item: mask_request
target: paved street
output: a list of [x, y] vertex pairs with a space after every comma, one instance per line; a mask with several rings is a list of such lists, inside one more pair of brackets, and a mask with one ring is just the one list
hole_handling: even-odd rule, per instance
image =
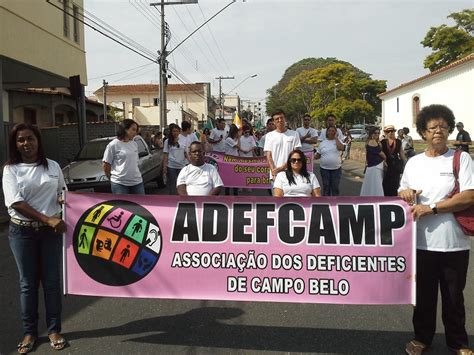
[[[62, 353], [81, 354], [170, 354], [177, 353], [200, 354], [322, 353], [381, 354], [402, 354], [405, 342], [411, 339], [411, 306], [359, 306], [242, 302], [232, 302], [109, 298], [69, 296], [64, 298], [63, 329], [71, 345]], [[0, 225], [0, 281], [1, 285], [0, 300], [1, 312], [0, 329], [0, 354], [12, 354], [16, 352], [15, 345], [21, 337], [18, 293], [17, 272], [8, 244], [6, 224]], [[467, 327], [471, 343], [474, 344], [474, 313], [473, 252], [471, 251], [470, 275], [465, 295], [467, 318]], [[346, 174], [361, 172], [360, 164], [349, 161], [344, 163], [346, 171], [341, 184], [342, 195], [358, 195], [362, 179]], [[439, 318], [437, 334], [430, 354], [447, 354], [441, 322]], [[41, 323], [41, 340], [34, 354], [51, 354], [52, 351], [46, 341], [45, 325]], [[156, 191], [150, 187], [149, 192]]]

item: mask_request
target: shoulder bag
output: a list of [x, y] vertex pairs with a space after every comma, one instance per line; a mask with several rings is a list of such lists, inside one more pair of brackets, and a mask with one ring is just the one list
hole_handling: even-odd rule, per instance
[[[464, 210], [452, 213], [456, 220], [463, 230], [466, 235], [470, 236], [474, 236], [474, 205], [472, 205]], [[455, 186], [452, 192], [447, 197], [452, 197], [460, 191], [459, 184], [460, 156], [461, 158], [462, 151], [455, 150], [453, 160], [453, 172], [455, 179]]]

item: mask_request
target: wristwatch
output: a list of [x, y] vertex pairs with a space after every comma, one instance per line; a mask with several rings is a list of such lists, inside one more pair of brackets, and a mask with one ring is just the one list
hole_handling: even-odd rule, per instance
[[429, 205], [429, 206], [433, 212], [435, 216], [436, 215], [438, 214], [437, 206], [436, 203], [433, 203]]

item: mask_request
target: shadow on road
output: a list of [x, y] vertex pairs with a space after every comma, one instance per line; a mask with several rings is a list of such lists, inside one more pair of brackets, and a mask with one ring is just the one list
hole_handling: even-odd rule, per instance
[[[343, 329], [330, 329], [272, 326], [260, 326], [228, 324], [224, 321], [242, 316], [245, 312], [239, 308], [201, 307], [178, 315], [148, 318], [127, 323], [114, 327], [95, 329], [73, 332], [68, 332], [68, 338], [72, 341], [76, 340], [111, 337], [119, 335], [139, 335], [135, 338], [129, 338], [123, 342], [157, 345], [173, 345], [195, 347], [284, 352], [337, 353], [366, 354], [368, 350], [374, 354], [396, 354], [403, 353], [405, 342], [411, 338], [412, 334], [411, 329], [406, 332], [401, 332]], [[144, 336], [139, 336], [144, 333], [156, 333]], [[442, 343], [442, 339], [436, 339], [438, 343]], [[441, 338], [441, 334], [436, 337]]]

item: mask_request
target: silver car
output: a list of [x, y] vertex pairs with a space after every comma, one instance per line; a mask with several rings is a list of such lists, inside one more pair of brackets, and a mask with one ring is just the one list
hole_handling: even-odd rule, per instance
[[[102, 161], [105, 149], [109, 142], [116, 137], [108, 137], [106, 138], [100, 138], [89, 141], [81, 150], [72, 162], [62, 169], [69, 190], [84, 191], [110, 191], [110, 183], [104, 173]], [[145, 184], [155, 180], [159, 187], [163, 187], [162, 164], [163, 155], [162, 150], [150, 150], [141, 136], [136, 136], [134, 139], [138, 146], [139, 162], [139, 168]]]

